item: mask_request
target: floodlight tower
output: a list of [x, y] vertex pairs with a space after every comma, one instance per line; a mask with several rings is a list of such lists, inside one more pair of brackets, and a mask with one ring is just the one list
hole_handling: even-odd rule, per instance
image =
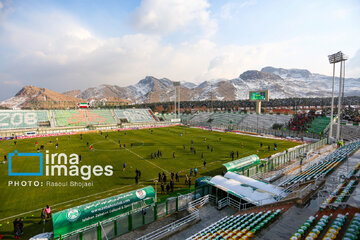
[[[175, 94], [174, 99], [175, 111], [174, 109], [175, 113], [175, 119], [178, 119], [178, 115], [179, 115], [180, 118], [180, 84], [181, 86], [180, 82], [173, 82]], [[178, 113], [177, 112], [177, 103], [178, 105]]]
[[347, 56], [340, 51], [336, 53], [328, 56], [328, 57], [330, 64], [333, 64], [333, 72], [332, 91], [331, 112], [330, 120], [329, 137], [329, 141], [330, 141], [332, 137], [333, 123], [333, 118], [334, 98], [335, 78], [335, 64], [340, 62], [340, 71], [339, 86], [338, 107], [338, 119], [336, 136], [336, 140], [338, 141], [340, 137], [340, 132], [341, 112], [341, 95], [344, 90], [345, 89], [341, 89], [344, 87], [343, 84], [345, 73], [345, 62], [348, 58]]

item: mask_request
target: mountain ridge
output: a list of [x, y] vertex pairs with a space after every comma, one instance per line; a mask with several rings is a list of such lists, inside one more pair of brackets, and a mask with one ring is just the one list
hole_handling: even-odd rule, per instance
[[[181, 101], [224, 100], [232, 100], [247, 99], [249, 90], [256, 90], [269, 89], [271, 98], [308, 97], [331, 97], [332, 77], [319, 74], [313, 73], [305, 69], [291, 69], [277, 68], [268, 66], [259, 70], [249, 70], [244, 72], [237, 78], [227, 80], [221, 79], [206, 81], [197, 84], [189, 82], [181, 82], [180, 92]], [[109, 101], [121, 100], [133, 103], [146, 103], [174, 101], [174, 92], [173, 81], [167, 78], [158, 78], [151, 76], [147, 76], [135, 84], [123, 87], [117, 85], [103, 84], [96, 87], [89, 87], [83, 91], [79, 90], [71, 90], [63, 93], [59, 93], [45, 88], [39, 88], [32, 86], [27, 86], [20, 90], [15, 96], [0, 103], [0, 106], [12, 108], [20, 108], [28, 106], [30, 101], [42, 100], [44, 97], [52, 101], [75, 101], [75, 102], [96, 100]], [[346, 93], [350, 93], [353, 95], [360, 95], [359, 79], [347, 78], [345, 82], [346, 88]]]

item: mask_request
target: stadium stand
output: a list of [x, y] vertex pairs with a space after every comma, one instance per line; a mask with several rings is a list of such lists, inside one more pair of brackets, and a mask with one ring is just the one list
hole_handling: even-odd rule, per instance
[[226, 125], [233, 124], [237, 125], [244, 119], [246, 115], [237, 113], [214, 113], [209, 120], [212, 124], [217, 125]]
[[[310, 216], [298, 229], [291, 237], [290, 240], [297, 240], [301, 239], [310, 240], [321, 239], [330, 240], [339, 239], [350, 240], [354, 240], [358, 239], [360, 231], [360, 213], [353, 211], [355, 210], [350, 208], [346, 208], [341, 211], [331, 211], [324, 213], [320, 212], [315, 216]], [[356, 208], [355, 211], [359, 211]]]
[[327, 156], [321, 161], [311, 166], [302, 172], [280, 184], [280, 186], [286, 186], [298, 183], [300, 183], [312, 180], [325, 176], [333, 170], [344, 160], [351, 154], [360, 148], [360, 141], [357, 141], [344, 146], [332, 153]]
[[360, 213], [355, 213], [353, 218], [344, 235], [344, 239], [347, 240], [354, 240], [358, 239], [358, 238], [360, 234]]
[[[314, 216], [310, 216], [300, 227], [296, 232], [290, 239], [292, 240], [296, 240], [301, 239], [304, 235], [307, 230], [313, 225], [315, 221], [315, 217]], [[321, 221], [327, 221], [328, 219], [326, 217]]]
[[211, 115], [213, 115], [213, 113], [206, 112], [196, 113], [189, 121], [189, 124], [198, 125], [206, 125]]
[[183, 123], [194, 125], [206, 126], [213, 125], [211, 126], [227, 125], [225, 126], [231, 125], [240, 127], [244, 127], [256, 129], [271, 129], [275, 123], [280, 124], [285, 126], [289, 122], [293, 115], [273, 114], [243, 114], [235, 112], [217, 112], [213, 113], [207, 112], [201, 112], [195, 114], [190, 117], [186, 113], [181, 116]]
[[12, 110], [0, 110], [0, 129], [10, 129], [31, 128], [35, 128], [39, 127], [39, 123], [45, 122], [49, 122], [49, 112], [46, 110], [18, 110], [20, 111]]
[[289, 130], [294, 131], [303, 131], [303, 132], [307, 131], [309, 126], [311, 123], [316, 117], [317, 116], [313, 113], [305, 113], [301, 114], [297, 114], [289, 121], [288, 126]]
[[191, 119], [192, 119], [194, 115], [192, 114], [186, 113], [182, 113], [180, 117], [181, 117], [181, 122], [185, 124], [188, 124]]
[[351, 192], [353, 187], [357, 182], [353, 180], [349, 181], [350, 179], [354, 177], [356, 178], [360, 177], [360, 163], [359, 163], [346, 175], [345, 179], [342, 179], [341, 181], [336, 187], [323, 202], [320, 206], [321, 209], [325, 209], [327, 207], [331, 204], [336, 206], [338, 203], [343, 202], [344, 198], [348, 197]]
[[78, 126], [85, 125], [88, 123], [85, 111], [87, 110], [54, 110], [54, 114], [55, 122], [56, 126]]
[[312, 121], [310, 126], [308, 130], [308, 132], [315, 133], [322, 133], [327, 126], [328, 126], [330, 122], [330, 118], [325, 116], [318, 116]]
[[271, 129], [275, 123], [278, 124], [284, 125], [284, 126], [289, 122], [292, 117], [292, 115], [274, 114], [247, 114], [243, 121], [241, 121], [238, 125], [238, 126], [243, 127], [257, 128], [264, 129]]
[[[342, 125], [341, 124], [340, 129], [341, 136], [344, 140], [351, 141], [360, 138], [360, 126]], [[333, 125], [333, 135], [331, 136], [336, 136], [337, 129], [336, 125]]]
[[128, 122], [132, 123], [151, 122], [156, 122], [157, 120], [153, 114], [152, 114], [151, 110], [147, 109], [117, 109], [116, 108], [115, 113], [120, 120], [124, 120], [124, 119]]
[[115, 124], [116, 122], [112, 113], [110, 110], [91, 110], [93, 109], [86, 111], [87, 117], [89, 124]]
[[281, 214], [282, 210], [279, 209], [275, 211], [271, 211], [254, 213], [239, 215], [227, 216], [223, 218], [192, 236], [188, 238], [188, 240], [193, 239], [198, 239], [196, 240], [205, 239], [247, 239], [254, 238], [255, 234], [259, 232], [270, 224]]
[[[156, 114], [156, 116], [158, 119], [162, 119], [164, 121], [170, 121], [175, 118], [175, 114], [173, 113], [166, 113], [162, 114]], [[182, 116], [181, 117], [182, 119]]]

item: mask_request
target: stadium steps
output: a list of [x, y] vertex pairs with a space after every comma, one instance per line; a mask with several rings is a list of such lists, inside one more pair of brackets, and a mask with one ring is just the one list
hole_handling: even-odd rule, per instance
[[114, 110], [114, 109], [109, 110], [111, 111], [112, 115], [116, 122], [116, 124], [120, 124], [121, 122], [117, 115], [116, 114]]
[[267, 228], [266, 231], [260, 233], [257, 237], [257, 239], [267, 240], [282, 239], [287, 239], [297, 230], [299, 225], [300, 225], [313, 214], [313, 210], [306, 208], [302, 208], [295, 206], [293, 206], [282, 215], [280, 219], [272, 224], [271, 228]]
[[156, 121], [158, 121], [157, 117], [155, 116], [151, 110], [152, 109], [147, 109], [150, 114], [154, 119]]
[[55, 119], [54, 112], [53, 110], [49, 110], [50, 120], [51, 129], [52, 127], [53, 129], [56, 125]]

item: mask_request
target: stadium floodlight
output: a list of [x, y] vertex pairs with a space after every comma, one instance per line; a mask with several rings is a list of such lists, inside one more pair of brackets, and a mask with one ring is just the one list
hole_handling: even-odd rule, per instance
[[[173, 82], [174, 89], [175, 95], [174, 100], [175, 110], [174, 108], [175, 115], [175, 119], [178, 119], [178, 115], [180, 118], [180, 89], [181, 83], [179, 82]], [[177, 111], [177, 103], [178, 105], [178, 114]]]
[[332, 93], [331, 110], [329, 136], [328, 134], [329, 138], [330, 141], [332, 136], [333, 122], [333, 118], [334, 98], [335, 76], [335, 64], [340, 62], [340, 77], [339, 88], [338, 109], [338, 120], [336, 136], [336, 138], [337, 142], [339, 139], [341, 115], [341, 94], [344, 89], [342, 89], [343, 85], [344, 78], [345, 74], [345, 61], [348, 60], [348, 56], [343, 53], [340, 51], [336, 53], [331, 55], [328, 55], [329, 63], [334, 65], [333, 66]]
[[330, 64], [334, 64], [340, 62], [348, 60], [348, 56], [343, 53], [340, 51], [336, 53], [331, 55], [328, 55], [328, 57]]

